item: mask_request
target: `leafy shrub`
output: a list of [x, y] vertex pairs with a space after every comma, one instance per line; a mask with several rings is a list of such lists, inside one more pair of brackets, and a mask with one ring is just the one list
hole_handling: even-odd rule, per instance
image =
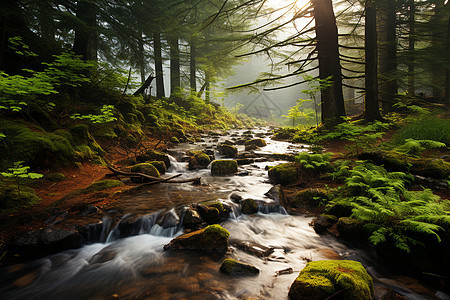
[[431, 140], [443, 143], [450, 146], [450, 120], [446, 119], [442, 119], [435, 116], [425, 116], [412, 121], [402, 128], [393, 136], [392, 140], [394, 144], [399, 145], [404, 144], [407, 139], [424, 140]]

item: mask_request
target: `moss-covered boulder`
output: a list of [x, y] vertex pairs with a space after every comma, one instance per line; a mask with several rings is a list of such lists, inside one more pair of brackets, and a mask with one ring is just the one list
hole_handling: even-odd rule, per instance
[[259, 138], [255, 138], [257, 139], [252, 139], [245, 142], [244, 144], [246, 147], [247, 149], [247, 146], [255, 145], [257, 147], [263, 147], [267, 145], [267, 144], [264, 139]]
[[217, 149], [222, 156], [226, 158], [235, 158], [238, 152], [237, 148], [231, 145], [223, 144], [221, 145], [219, 145]]
[[352, 213], [353, 206], [346, 200], [339, 200], [330, 206], [326, 209], [327, 214], [336, 216], [338, 218], [345, 217], [349, 217]]
[[298, 177], [298, 173], [296, 168], [293, 164], [289, 163], [285, 163], [273, 167], [269, 169], [268, 174], [269, 178], [273, 183], [278, 184], [286, 185], [289, 184], [296, 182]]
[[211, 161], [210, 156], [206, 153], [203, 151], [192, 151], [188, 153], [188, 168], [191, 170], [199, 169], [203, 169], [207, 168]]
[[289, 204], [291, 207], [302, 208], [315, 208], [325, 204], [328, 200], [328, 194], [326, 190], [318, 188], [307, 189], [301, 190], [295, 193], [294, 197], [290, 199]]
[[359, 240], [367, 238], [367, 234], [364, 228], [364, 224], [360, 221], [352, 218], [346, 217], [342, 217], [340, 218], [339, 218], [337, 223], [337, 227], [339, 234], [339, 236], [346, 239]]
[[259, 210], [258, 204], [257, 204], [255, 200], [251, 199], [244, 199], [242, 203], [242, 213], [247, 214], [254, 214], [258, 212]]
[[131, 172], [137, 173], [141, 173], [147, 175], [160, 178], [160, 174], [158, 170], [153, 164], [149, 163], [139, 163], [141, 164], [137, 164], [131, 167]]
[[93, 183], [84, 190], [85, 193], [91, 193], [100, 191], [105, 190], [111, 188], [122, 186], [124, 183], [118, 180], [111, 180], [107, 179], [109, 180], [103, 180], [97, 181]]
[[171, 143], [178, 144], [180, 143], [180, 141], [176, 136], [172, 136], [170, 140]]
[[148, 161], [147, 163], [151, 164], [152, 165], [157, 169], [160, 174], [161, 175], [165, 174], [166, 170], [167, 171], [165, 163], [162, 161]]
[[149, 161], [163, 161], [168, 169], [171, 165], [171, 163], [168, 155], [158, 151], [152, 150], [148, 150], [144, 154], [136, 156], [136, 162], [141, 163]]
[[249, 264], [244, 263], [230, 258], [224, 260], [220, 268], [221, 272], [227, 275], [239, 275], [250, 276], [254, 276], [259, 274], [259, 269]]
[[101, 157], [105, 155], [106, 153], [96, 141], [89, 131], [89, 127], [87, 125], [83, 124], [77, 124], [70, 129], [70, 132], [73, 138], [74, 143], [76, 146], [81, 145], [86, 145], [90, 147], [97, 155]]
[[218, 225], [210, 225], [205, 228], [178, 237], [173, 239], [170, 243], [164, 246], [164, 250], [176, 249], [179, 250], [199, 250], [216, 252], [225, 253], [228, 249], [228, 242], [229, 232], [225, 229]]
[[218, 201], [210, 203], [207, 204], [207, 206], [211, 208], [216, 208], [219, 212], [221, 219], [225, 219], [228, 218], [229, 214], [230, 213], [222, 203]]
[[47, 181], [58, 182], [63, 180], [67, 177], [64, 174], [60, 173], [49, 173], [44, 176], [44, 179], [49, 180]]
[[338, 218], [336, 216], [332, 215], [325, 214], [321, 214], [314, 222], [314, 224], [313, 224], [315, 232], [319, 233], [320, 234], [325, 233], [329, 227], [330, 228], [333, 225], [338, 221]]
[[193, 229], [191, 228], [196, 228], [205, 222], [203, 220], [197, 211], [192, 208], [189, 208], [186, 212], [183, 219], [183, 226], [186, 228]]
[[291, 286], [289, 292], [289, 298], [293, 300], [297, 299], [320, 300], [326, 299], [334, 295], [333, 299], [352, 300], [361, 300], [365, 299], [369, 300], [373, 298], [373, 281], [371, 277], [359, 262], [347, 260], [329, 260], [327, 261], [314, 261], [308, 263]]
[[196, 204], [194, 207], [198, 212], [203, 220], [209, 224], [215, 224], [219, 223], [221, 219], [221, 215], [219, 211], [216, 207], [212, 207], [206, 206], [202, 204]]
[[222, 175], [233, 174], [237, 172], [238, 170], [238, 165], [236, 160], [214, 160], [211, 165], [211, 174], [220, 176]]
[[20, 209], [28, 207], [33, 205], [41, 200], [35, 193], [33, 189], [24, 186], [18, 187], [14, 184], [2, 183], [4, 184], [0, 184], [0, 213], [11, 213]]

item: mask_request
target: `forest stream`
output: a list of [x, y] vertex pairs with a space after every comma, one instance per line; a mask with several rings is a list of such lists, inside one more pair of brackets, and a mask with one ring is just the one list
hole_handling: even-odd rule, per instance
[[[290, 285], [308, 261], [326, 259], [348, 259], [360, 261], [366, 268], [374, 280], [375, 289], [392, 289], [409, 299], [449, 299], [447, 294], [429, 289], [400, 270], [379, 262], [370, 249], [362, 249], [350, 244], [344, 244], [331, 235], [318, 235], [310, 225], [313, 218], [305, 215], [289, 215], [275, 197], [268, 197], [267, 192], [274, 186], [268, 182], [266, 166], [281, 163], [261, 159], [250, 165], [240, 166], [238, 174], [233, 176], [212, 176], [209, 169], [190, 171], [186, 162], [177, 161], [187, 150], [210, 149], [222, 141], [240, 137], [244, 130], [236, 130], [219, 137], [205, 137], [203, 141], [192, 144], [183, 143], [170, 150], [172, 163], [167, 176], [183, 173], [181, 178], [202, 177], [200, 186], [191, 183], [173, 184], [164, 183], [147, 187], [135, 195], [124, 196], [115, 202], [109, 203], [100, 225], [92, 225], [92, 230], [86, 238], [87, 242], [82, 248], [63, 252], [33, 261], [6, 267], [0, 270], [0, 299], [220, 299], [242, 299], [246, 297], [258, 297], [264, 299], [287, 299]], [[218, 200], [233, 209], [228, 218], [219, 224], [230, 232], [230, 249], [226, 256], [256, 266], [260, 271], [258, 276], [228, 276], [218, 271], [225, 256], [192, 250], [178, 250], [164, 251], [163, 246], [169, 243], [171, 239], [182, 234], [182, 220], [188, 204], [213, 200]], [[308, 146], [272, 140], [267, 128], [252, 131], [255, 135], [264, 137], [268, 145], [255, 152], [262, 157], [275, 153], [295, 153], [308, 150]], [[243, 199], [250, 198], [257, 200], [259, 213], [251, 215], [242, 214], [240, 206], [229, 197], [233, 194], [239, 194]], [[250, 254], [235, 245], [246, 242], [261, 255]], [[87, 222], [80, 217], [65, 222]], [[129, 225], [125, 233], [123, 225], [125, 221]], [[237, 146], [241, 151], [244, 146]]]

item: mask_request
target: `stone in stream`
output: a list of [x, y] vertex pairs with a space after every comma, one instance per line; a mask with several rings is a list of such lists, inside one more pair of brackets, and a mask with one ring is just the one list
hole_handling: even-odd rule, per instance
[[263, 147], [267, 145], [266, 141], [260, 138], [256, 138], [258, 139], [253, 139], [246, 141], [244, 145], [245, 145], [247, 149], [247, 146], [255, 145], [257, 147]]
[[235, 192], [233, 192], [229, 197], [234, 203], [239, 204], [241, 203], [243, 199], [241, 195], [240, 195]]
[[259, 147], [253, 144], [249, 145], [246, 145], [245, 147], [245, 151], [251, 151], [259, 149], [257, 148]]
[[223, 253], [227, 252], [228, 248], [228, 241], [229, 233], [227, 230], [216, 224], [217, 225], [210, 225], [203, 229], [192, 232], [172, 239], [170, 243], [164, 246], [164, 250], [199, 250], [217, 252]]
[[142, 163], [148, 161], [163, 161], [168, 169], [171, 165], [170, 160], [168, 155], [158, 151], [152, 150], [148, 150], [143, 154], [136, 156], [136, 161], [140, 163]]
[[273, 167], [269, 169], [268, 174], [270, 180], [276, 184], [280, 184], [285, 185], [296, 182], [298, 178], [298, 175], [296, 167], [293, 164], [289, 163], [284, 163]]
[[[155, 177], [160, 178], [160, 174], [158, 170], [153, 164], [149, 163], [140, 163], [131, 167], [131, 172], [136, 173], [140, 173], [151, 176]], [[136, 181], [141, 181], [141, 178], [136, 178], [132, 177], [133, 181], [138, 180]]]
[[251, 241], [233, 240], [229, 243], [233, 246], [245, 252], [258, 257], [266, 257], [273, 253], [274, 252], [274, 248], [272, 247], [268, 247]]
[[331, 298], [350, 300], [356, 300], [373, 299], [373, 283], [372, 278], [358, 261], [342, 260], [328, 260], [326, 261], [317, 261], [309, 262], [292, 284], [289, 291], [289, 298], [293, 300], [299, 299], [320, 300]]
[[221, 219], [221, 215], [218, 208], [214, 207], [209, 207], [201, 204], [197, 204], [193, 206], [195, 209], [200, 215], [203, 220], [209, 224], [215, 224], [219, 223]]
[[239, 275], [254, 276], [259, 274], [259, 269], [249, 264], [244, 263], [233, 259], [228, 258], [223, 261], [223, 262], [219, 270], [227, 275]]
[[337, 229], [339, 233], [339, 236], [345, 239], [360, 240], [367, 238], [367, 234], [364, 228], [364, 224], [360, 221], [349, 217], [343, 217], [338, 219], [337, 225]]
[[322, 214], [313, 222], [315, 232], [319, 233], [320, 234], [325, 233], [327, 230], [329, 228], [336, 223], [338, 219], [337, 217], [333, 215]]
[[183, 225], [184, 227], [189, 229], [196, 228], [205, 222], [203, 220], [197, 211], [192, 208], [188, 208], [184, 216], [183, 223]]
[[221, 176], [222, 175], [233, 174], [237, 172], [238, 170], [238, 166], [236, 160], [214, 160], [211, 165], [211, 174], [213, 175], [217, 175]]
[[244, 199], [242, 203], [242, 213], [247, 214], [254, 214], [258, 212], [259, 210], [258, 204], [252, 199]]
[[189, 170], [202, 169], [206, 169], [211, 161], [210, 156], [203, 151], [190, 151], [187, 153], [189, 157], [188, 160], [188, 166]]
[[217, 149], [222, 156], [226, 158], [235, 158], [238, 152], [237, 148], [231, 145], [227, 144], [220, 144]]

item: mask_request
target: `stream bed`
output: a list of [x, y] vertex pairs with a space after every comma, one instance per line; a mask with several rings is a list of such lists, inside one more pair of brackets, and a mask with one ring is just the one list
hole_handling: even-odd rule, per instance
[[[343, 243], [330, 235], [318, 235], [309, 224], [314, 218], [300, 215], [289, 215], [279, 203], [265, 195], [273, 186], [268, 180], [266, 166], [275, 165], [281, 161], [261, 161], [239, 167], [239, 176], [211, 176], [209, 169], [189, 171], [186, 162], [179, 162], [172, 157], [172, 165], [166, 176], [182, 173], [182, 178], [201, 176], [202, 185], [164, 183], [148, 187], [135, 195], [126, 196], [104, 208], [105, 215], [97, 229], [82, 248], [66, 251], [30, 262], [6, 267], [0, 270], [0, 299], [242, 299], [248, 296], [263, 299], [287, 299], [289, 288], [298, 274], [308, 261], [324, 259], [350, 259], [360, 261], [374, 279], [375, 287], [381, 289], [390, 288], [409, 299], [449, 299], [447, 294], [429, 289], [415, 279], [405, 276], [401, 271], [380, 263], [369, 249], [362, 250]], [[230, 232], [230, 251], [225, 255], [253, 265], [261, 271], [256, 277], [232, 277], [222, 274], [219, 269], [224, 257], [218, 254], [195, 251], [164, 251], [163, 246], [182, 233], [182, 207], [191, 203], [218, 200], [232, 208], [229, 218], [219, 224]], [[266, 139], [268, 145], [257, 151], [261, 156], [273, 153], [295, 153], [308, 150], [306, 146], [271, 140], [267, 129], [262, 128], [251, 133]], [[195, 144], [181, 144], [170, 151], [181, 155], [189, 150], [211, 149], [224, 140], [237, 139], [245, 135], [244, 130], [235, 130], [224, 136], [204, 137], [203, 141]], [[244, 198], [253, 198], [259, 202], [259, 213], [252, 215], [242, 215], [239, 205], [230, 200], [231, 193], [237, 193]], [[252, 255], [233, 246], [233, 241], [241, 241], [272, 248], [274, 252], [264, 257]], [[289, 268], [294, 269], [292, 273], [278, 272]], [[237, 146], [240, 152], [244, 150], [243, 146]]]

